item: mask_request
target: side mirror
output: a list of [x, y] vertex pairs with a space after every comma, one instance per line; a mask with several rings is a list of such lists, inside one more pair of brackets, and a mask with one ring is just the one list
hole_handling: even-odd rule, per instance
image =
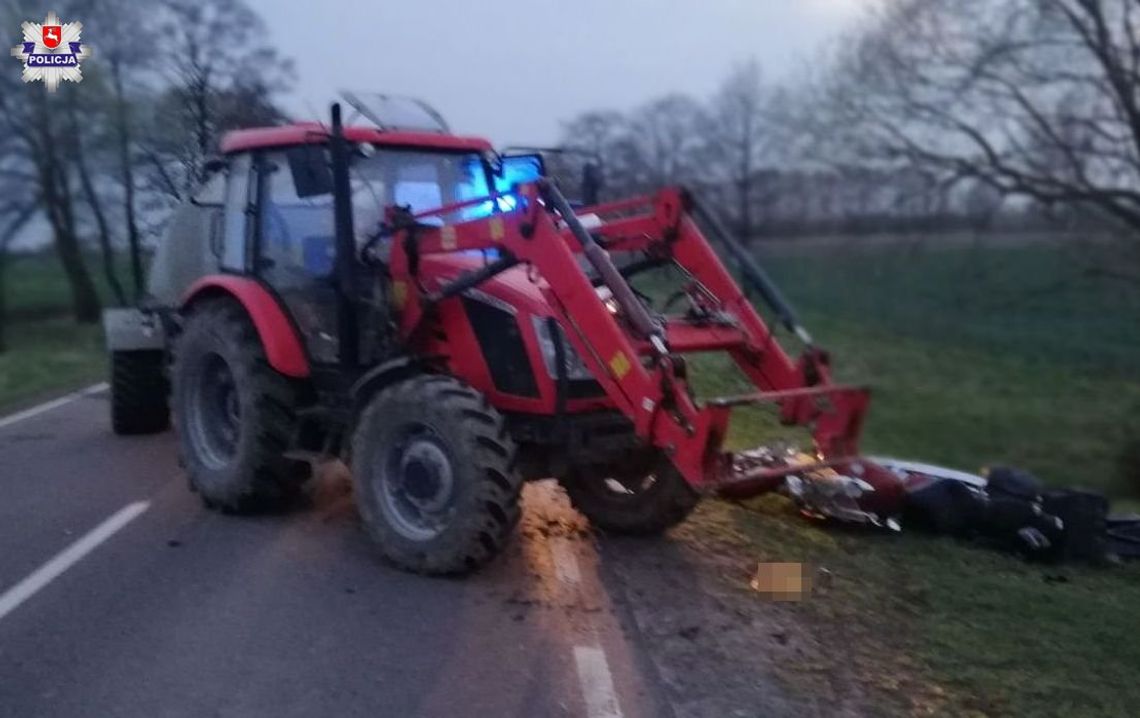
[[501, 157], [500, 167], [496, 175], [495, 184], [496, 193], [509, 192], [514, 185], [533, 182], [546, 175], [545, 162], [541, 154], [521, 154]]
[[309, 144], [290, 148], [286, 153], [298, 197], [303, 198], [333, 193], [333, 176], [326, 150], [322, 145]]

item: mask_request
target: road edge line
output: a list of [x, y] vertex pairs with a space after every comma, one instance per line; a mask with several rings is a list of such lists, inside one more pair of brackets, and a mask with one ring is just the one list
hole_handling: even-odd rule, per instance
[[0, 429], [4, 428], [33, 417], [66, 405], [84, 397], [102, 392], [109, 388], [109, 383], [101, 382], [62, 396], [58, 398], [0, 418]]
[[0, 621], [10, 613], [73, 566], [149, 508], [151, 501], [138, 501], [127, 505], [106, 519], [96, 527], [64, 549], [19, 582], [0, 595]]
[[623, 718], [605, 651], [601, 647], [577, 645], [573, 649], [574, 657], [583, 698], [586, 705], [588, 718]]

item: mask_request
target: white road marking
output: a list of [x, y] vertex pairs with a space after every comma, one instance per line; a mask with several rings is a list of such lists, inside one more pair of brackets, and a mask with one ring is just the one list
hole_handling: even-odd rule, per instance
[[581, 572], [573, 548], [569, 542], [561, 538], [552, 538], [549, 546], [557, 578], [563, 583], [571, 585], [578, 585], [581, 581]]
[[[614, 679], [605, 650], [599, 640], [600, 631], [609, 626], [596, 615], [585, 615], [582, 621], [572, 621], [568, 627], [580, 691], [585, 707], [585, 718], [623, 718]], [[605, 603], [605, 591], [594, 571], [594, 553], [587, 547], [579, 550], [579, 543], [560, 536], [549, 536], [535, 541], [545, 543], [554, 575], [545, 578], [546, 589], [562, 596], [568, 605], [581, 606]], [[552, 483], [527, 487], [534, 499], [541, 492], [546, 500], [557, 505], [565, 502], [552, 491]]]
[[128, 505], [118, 511], [0, 596], [0, 620], [19, 606], [149, 508], [150, 501], [140, 501]]
[[7, 416], [0, 419], [0, 429], [63, 406], [81, 398], [104, 391], [109, 387], [106, 382], [96, 384], [56, 399]]
[[612, 678], [604, 650], [588, 646], [574, 646], [574, 655], [581, 688], [587, 711], [588, 718], [623, 718], [617, 699]]

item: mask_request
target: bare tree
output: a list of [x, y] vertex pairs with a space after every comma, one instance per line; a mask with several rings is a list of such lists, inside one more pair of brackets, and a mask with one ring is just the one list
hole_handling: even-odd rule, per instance
[[707, 116], [703, 107], [695, 100], [685, 95], [673, 94], [652, 101], [634, 111], [629, 121], [629, 131], [615, 149], [633, 167], [636, 189], [646, 190], [668, 185], [688, 182], [696, 178], [700, 171], [700, 155], [704, 145], [704, 138], [707, 127]]
[[35, 214], [36, 206], [36, 201], [9, 202], [0, 209], [0, 354], [7, 350], [7, 304], [6, 281], [9, 250], [12, 241]]
[[92, 323], [99, 319], [100, 304], [95, 286], [85, 265], [76, 224], [69, 163], [62, 153], [64, 129], [60, 125], [59, 118], [65, 116], [59, 98], [49, 98], [42, 87], [29, 86], [0, 87], [0, 133], [6, 133], [12, 140], [13, 154], [8, 156], [8, 175], [23, 177], [25, 181], [36, 187], [36, 194], [53, 231], [53, 245], [70, 286], [73, 315], [79, 323]]
[[79, 183], [80, 190], [94, 222], [96, 235], [101, 254], [104, 277], [116, 303], [121, 306], [127, 304], [127, 297], [116, 271], [116, 253], [109, 220], [104, 207], [104, 199], [96, 186], [98, 178], [92, 168], [90, 146], [97, 144], [101, 133], [106, 127], [96, 122], [81, 122], [78, 104], [81, 98], [92, 102], [87, 106], [98, 106], [99, 99], [90, 91], [94, 84], [89, 76], [82, 93], [70, 93], [65, 99], [65, 109], [67, 121], [65, 125], [66, 143], [69, 159]]
[[734, 68], [713, 99], [709, 114], [707, 171], [713, 173], [713, 180], [728, 188], [733, 197], [732, 211], [740, 237], [747, 240], [755, 231], [753, 211], [759, 199], [760, 179], [759, 174], [770, 149], [771, 131], [767, 118], [767, 98], [759, 64], [754, 59]]
[[1133, 0], [900, 0], [881, 9], [839, 55], [830, 77], [809, 101], [804, 123], [815, 122], [816, 145], [827, 154], [883, 165], [906, 164], [932, 171], [947, 180], [965, 178], [986, 184], [1002, 194], [1026, 196], [1045, 205], [1060, 204], [1092, 207], [1140, 234], [1140, 5]]
[[[20, 82], [18, 73], [2, 73], [0, 77], [0, 134], [9, 140], [3, 162], [8, 178], [18, 178], [32, 188], [52, 229], [54, 249], [66, 276], [71, 294], [72, 312], [77, 322], [92, 323], [98, 320], [100, 313], [99, 297], [85, 264], [77, 228], [70, 164], [63, 150], [66, 138], [66, 131], [59, 120], [66, 115], [60, 96], [49, 96], [40, 82], [30, 85]], [[32, 16], [30, 9], [18, 2], [7, 2], [0, 6], [0, 19], [16, 28], [19, 21]]]
[[610, 110], [586, 112], [563, 124], [563, 135], [567, 138], [566, 145], [591, 155], [600, 156], [606, 154], [628, 131], [627, 120], [621, 113]]
[[632, 172], [631, 168], [623, 162], [618, 147], [628, 135], [628, 122], [623, 114], [611, 110], [586, 112], [562, 125], [563, 146], [588, 158], [598, 167], [601, 173], [599, 178], [604, 189], [620, 193], [626, 191]]
[[6, 279], [10, 245], [20, 231], [34, 215], [38, 205], [38, 198], [34, 196], [30, 184], [18, 169], [19, 165], [12, 161], [14, 153], [19, 147], [19, 141], [11, 135], [0, 136], [0, 198], [0, 240], [0, 354], [7, 349], [7, 304]]
[[113, 129], [113, 140], [118, 168], [118, 180], [122, 187], [123, 220], [131, 263], [132, 285], [136, 298], [143, 292], [142, 242], [138, 219], [136, 165], [138, 120], [135, 115], [139, 107], [146, 104], [147, 96], [140, 86], [154, 70], [141, 60], [152, 51], [137, 40], [155, 31], [156, 16], [138, 3], [127, 0], [90, 0], [97, 12], [92, 19], [100, 38], [99, 51], [95, 61], [106, 65], [111, 97], [106, 107], [106, 120]]
[[690, 182], [698, 178], [707, 129], [707, 116], [705, 110], [696, 100], [684, 95], [672, 94], [648, 102], [627, 115], [612, 111], [587, 112], [565, 123], [562, 132], [562, 145], [597, 158], [603, 171], [603, 182], [611, 194], [626, 194], [653, 190], [665, 185]]
[[[267, 99], [272, 92], [283, 87], [292, 76], [292, 66], [264, 41], [265, 34], [261, 18], [241, 0], [166, 0], [167, 19], [161, 28], [166, 41], [170, 100], [162, 108], [177, 119], [176, 131], [186, 136], [176, 154], [183, 166], [180, 187], [182, 195], [202, 178], [205, 160], [215, 149], [214, 144], [220, 132], [246, 121], [259, 122], [265, 119], [263, 110], [273, 106]], [[230, 103], [226, 115], [226, 99], [241, 98], [244, 102]], [[247, 112], [234, 112], [243, 106]]]
[[[16, 218], [41, 212], [51, 227], [54, 247], [70, 286], [73, 314], [81, 323], [98, 320], [100, 300], [84, 261], [82, 237], [87, 232], [99, 241], [107, 283], [120, 302], [127, 297], [116, 275], [116, 242], [123, 227], [131, 257], [134, 295], [142, 290], [142, 221], [160, 220], [170, 197], [181, 198], [200, 177], [207, 155], [213, 151], [219, 134], [229, 128], [277, 122], [282, 115], [270, 99], [292, 70], [265, 42], [260, 18], [240, 0], [165, 0], [145, 8], [127, 0], [61, 0], [61, 15], [91, 17], [88, 33], [99, 34], [101, 51], [85, 67], [85, 82], [50, 96], [39, 86], [20, 83], [18, 74], [0, 76], [0, 182], [13, 181], [32, 190], [31, 208], [11, 205], [12, 193], [0, 195], [0, 230], [13, 211]], [[12, 27], [42, 11], [35, 2], [0, 0], [0, 20]], [[137, 38], [162, 33], [166, 66], [140, 62], [147, 52]]]

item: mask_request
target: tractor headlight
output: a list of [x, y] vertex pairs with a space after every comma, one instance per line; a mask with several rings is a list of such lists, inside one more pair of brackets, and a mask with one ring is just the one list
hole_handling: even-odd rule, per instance
[[568, 342], [562, 329], [557, 323], [549, 321], [547, 317], [532, 315], [532, 321], [548, 375], [553, 379], [557, 378], [556, 360], [557, 356], [555, 338], [551, 332], [552, 324], [562, 345], [566, 375], [569, 380], [591, 380], [593, 376], [573, 346]]

